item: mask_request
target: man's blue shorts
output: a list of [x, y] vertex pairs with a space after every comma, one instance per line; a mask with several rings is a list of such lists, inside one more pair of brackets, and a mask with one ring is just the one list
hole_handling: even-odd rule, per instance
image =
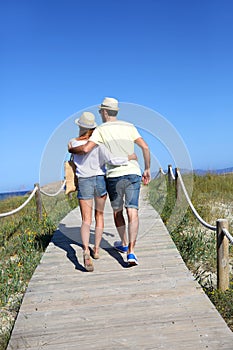
[[82, 199], [86, 200], [88, 199], [92, 199], [95, 197], [101, 197], [107, 194], [105, 177], [104, 175], [100, 175], [98, 176], [94, 176], [86, 178], [83, 178], [79, 177], [78, 180], [78, 196], [77, 194], [78, 199]]
[[131, 175], [126, 175], [118, 177], [110, 177], [106, 179], [107, 185], [107, 189], [113, 210], [121, 210], [125, 202], [125, 208], [133, 208], [138, 209], [139, 203], [139, 197], [141, 180], [141, 176], [130, 174]]

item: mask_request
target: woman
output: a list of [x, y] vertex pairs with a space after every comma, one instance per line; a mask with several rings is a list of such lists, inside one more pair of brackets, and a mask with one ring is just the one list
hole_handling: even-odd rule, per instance
[[[113, 165], [126, 165], [130, 159], [137, 159], [135, 154], [129, 156], [128, 158], [124, 157], [113, 157], [109, 151], [103, 146], [96, 146], [92, 151], [87, 154], [74, 154], [74, 162], [76, 166], [76, 175], [78, 178], [78, 197], [82, 219], [81, 236], [83, 247], [83, 255], [84, 265], [87, 271], [93, 271], [94, 269], [93, 262], [90, 253], [89, 245], [90, 233], [90, 228], [92, 220], [92, 212], [93, 200], [94, 198], [95, 218], [95, 244], [93, 250], [93, 255], [94, 259], [99, 259], [99, 248], [102, 236], [104, 225], [104, 208], [107, 196], [105, 177], [105, 162], [109, 163]], [[75, 123], [79, 126], [79, 137], [70, 141], [69, 148], [81, 146], [86, 143], [97, 125], [95, 122], [95, 116], [89, 112], [84, 112], [79, 119], [75, 119]]]

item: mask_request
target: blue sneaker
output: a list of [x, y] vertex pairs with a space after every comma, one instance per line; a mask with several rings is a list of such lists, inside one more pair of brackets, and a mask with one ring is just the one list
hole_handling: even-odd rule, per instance
[[114, 248], [118, 251], [122, 253], [126, 253], [128, 250], [128, 246], [123, 246], [121, 241], [118, 241], [114, 242]]
[[134, 266], [139, 264], [137, 258], [135, 254], [131, 253], [127, 255], [127, 261], [129, 265], [130, 266]]

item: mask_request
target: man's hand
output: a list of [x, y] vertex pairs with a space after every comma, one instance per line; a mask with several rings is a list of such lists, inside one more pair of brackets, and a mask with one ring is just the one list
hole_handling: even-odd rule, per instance
[[150, 170], [148, 169], [146, 169], [143, 174], [142, 176], [142, 180], [144, 185], [148, 185], [151, 179]]
[[137, 160], [138, 159], [136, 154], [134, 153], [130, 155], [128, 155], [128, 159], [129, 161], [132, 160]]
[[150, 153], [149, 148], [147, 144], [143, 139], [144, 138], [139, 138], [135, 140], [135, 143], [140, 147], [141, 147], [143, 153], [145, 170], [142, 176], [142, 180], [144, 184], [144, 185], [148, 185], [150, 181], [151, 177], [150, 172]]
[[72, 143], [70, 141], [68, 144], [68, 150], [70, 153], [77, 154], [86, 154], [90, 152], [96, 145], [94, 142], [90, 141], [89, 141], [85, 144], [80, 146], [74, 147], [72, 147]]

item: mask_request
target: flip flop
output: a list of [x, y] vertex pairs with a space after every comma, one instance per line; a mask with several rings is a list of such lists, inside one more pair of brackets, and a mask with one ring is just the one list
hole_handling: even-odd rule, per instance
[[89, 247], [91, 257], [94, 259], [99, 259], [100, 257], [99, 253], [96, 253], [95, 248], [91, 248]]
[[94, 267], [92, 259], [89, 253], [84, 253], [83, 256], [84, 265], [86, 269], [88, 272], [92, 272], [94, 271]]

